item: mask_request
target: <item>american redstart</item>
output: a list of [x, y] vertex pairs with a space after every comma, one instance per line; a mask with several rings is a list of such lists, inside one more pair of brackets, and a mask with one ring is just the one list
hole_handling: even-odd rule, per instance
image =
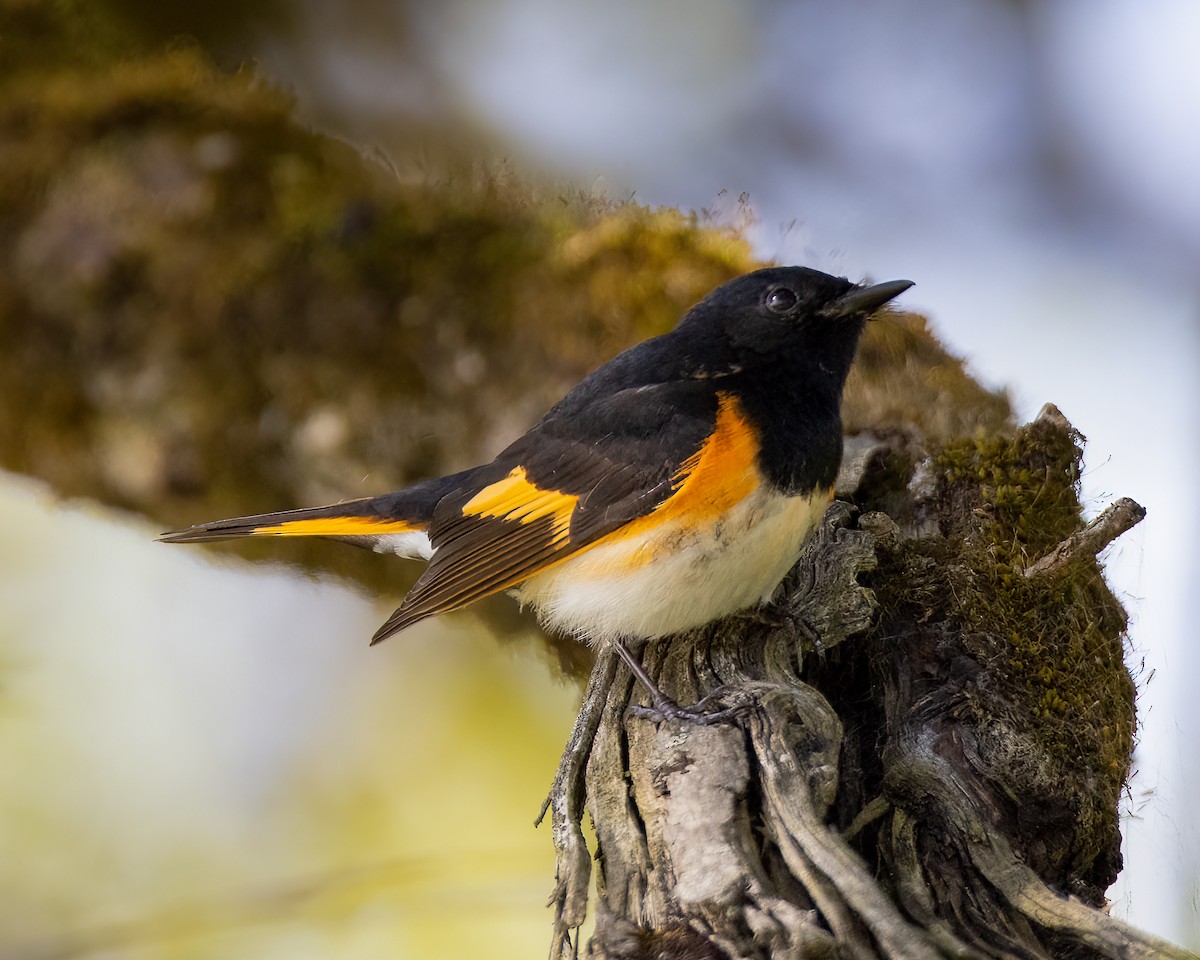
[[841, 394], [866, 318], [913, 284], [901, 280], [865, 286], [799, 266], [761, 269], [720, 286], [689, 311], [671, 332], [645, 341], [599, 367], [490, 463], [388, 494], [331, 505], [216, 521], [163, 535], [167, 542], [200, 542], [252, 536], [323, 536], [427, 561], [427, 568], [371, 642], [376, 643], [417, 622], [505, 589], [535, 610], [545, 627], [600, 646], [611, 643], [651, 691], [658, 707], [675, 707], [649, 681], [624, 642], [669, 635], [769, 601], [830, 502], [842, 452]]

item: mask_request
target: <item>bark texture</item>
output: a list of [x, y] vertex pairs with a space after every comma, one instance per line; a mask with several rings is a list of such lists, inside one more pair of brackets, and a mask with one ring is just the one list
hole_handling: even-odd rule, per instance
[[580, 826], [585, 807], [595, 829], [595, 926], [587, 955], [624, 960], [638, 958], [1144, 958], [1190, 955], [1107, 916], [1102, 895], [1121, 867], [1118, 805], [1132, 750], [1134, 688], [1123, 661], [1124, 614], [1104, 583], [1094, 554], [1142, 515], [1137, 505], [1125, 500], [1085, 527], [1075, 495], [1080, 438], [1057, 410], [1051, 407], [1011, 436], [923, 450], [907, 436], [861, 437], [852, 443], [834, 503], [783, 590], [784, 616], [737, 618], [649, 646], [642, 654], [649, 673], [680, 702], [704, 701], [719, 718], [709, 725], [649, 718], [636, 709], [644, 695], [610, 656], [600, 657], [550, 803], [559, 858], [554, 957], [572, 955], [587, 906], [590, 858]]

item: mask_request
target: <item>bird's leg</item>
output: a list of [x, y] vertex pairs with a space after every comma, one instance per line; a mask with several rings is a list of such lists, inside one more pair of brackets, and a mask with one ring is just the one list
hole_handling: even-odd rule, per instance
[[749, 702], [740, 702], [714, 710], [709, 704], [724, 703], [723, 696], [729, 692], [725, 687], [719, 687], [693, 705], [683, 707], [662, 692], [646, 672], [639, 660], [618, 640], [613, 640], [612, 645], [631, 672], [650, 694], [652, 707], [634, 705], [629, 708], [630, 713], [640, 718], [658, 722], [669, 719], [684, 721], [700, 725], [709, 725], [726, 721], [751, 706]]
[[663, 693], [645, 671], [638, 658], [634, 656], [620, 640], [613, 640], [612, 644], [615, 650], [633, 674], [642, 684], [650, 695], [654, 709], [665, 715], [671, 715], [680, 709], [677, 703]]
[[794, 628], [803, 621], [786, 605], [775, 600], [771, 599], [739, 612], [735, 616], [740, 619], [759, 625], [773, 629]]

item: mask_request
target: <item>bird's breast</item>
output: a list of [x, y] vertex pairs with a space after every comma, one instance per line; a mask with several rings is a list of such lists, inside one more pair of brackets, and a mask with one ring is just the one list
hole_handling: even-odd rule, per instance
[[767, 600], [796, 560], [806, 538], [818, 523], [833, 495], [829, 489], [789, 496], [766, 484], [758, 484], [734, 503], [712, 512], [666, 513], [657, 523], [638, 522], [601, 540], [567, 560], [525, 581], [514, 592], [520, 601], [535, 608], [546, 627], [594, 642], [633, 637], [655, 638], [699, 626]]

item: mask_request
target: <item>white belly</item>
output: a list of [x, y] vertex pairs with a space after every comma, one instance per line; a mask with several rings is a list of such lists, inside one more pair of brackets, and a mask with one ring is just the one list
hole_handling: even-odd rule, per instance
[[804, 541], [822, 517], [831, 497], [826, 490], [804, 497], [789, 497], [760, 487], [714, 521], [699, 528], [686, 529], [679, 521], [668, 521], [637, 536], [607, 540], [524, 582], [513, 592], [520, 601], [535, 608], [545, 627], [595, 643], [624, 638], [654, 638], [693, 628], [767, 600], [799, 556]]

